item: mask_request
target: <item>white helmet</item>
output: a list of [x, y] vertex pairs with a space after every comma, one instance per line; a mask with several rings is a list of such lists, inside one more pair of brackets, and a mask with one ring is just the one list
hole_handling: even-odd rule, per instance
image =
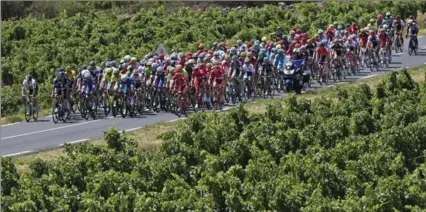
[[91, 78], [91, 74], [89, 70], [85, 69], [87, 70], [83, 70], [82, 73], [83, 77], [86, 78]]
[[413, 20], [412, 19], [408, 19], [407, 23], [410, 24], [414, 23], [413, 22]]
[[391, 14], [392, 13], [388, 12], [387, 11], [386, 16], [391, 16]]

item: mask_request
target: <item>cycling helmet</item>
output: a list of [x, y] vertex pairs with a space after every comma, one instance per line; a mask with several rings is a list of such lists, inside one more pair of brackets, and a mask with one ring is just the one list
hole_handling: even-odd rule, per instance
[[386, 22], [388, 21], [384, 20], [382, 21], [382, 25], [384, 25], [388, 23]]
[[82, 73], [84, 78], [90, 78], [91, 76], [91, 75], [90, 71], [86, 70], [83, 70]]
[[134, 62], [138, 61], [137, 60], [137, 58], [135, 57], [131, 57], [131, 61]]
[[413, 16], [411, 15], [410, 14], [409, 19], [413, 19]]
[[266, 42], [267, 41], [267, 37], [262, 37], [262, 42]]
[[224, 60], [229, 60], [230, 59], [230, 55], [226, 54], [228, 55], [225, 55]]
[[28, 74], [26, 77], [27, 80], [31, 81], [33, 78], [31, 74]]
[[162, 60], [166, 57], [165, 56], [164, 54], [160, 54], [158, 57], [158, 59]]
[[106, 68], [105, 71], [106, 74], [111, 74], [112, 73], [112, 69], [110, 68]]
[[231, 47], [230, 51], [233, 52], [237, 51], [236, 47]]
[[174, 60], [177, 59], [177, 54], [176, 53], [172, 53], [170, 57], [170, 59]]
[[216, 51], [212, 54], [215, 56], [219, 56], [219, 52], [217, 51]]
[[235, 56], [232, 56], [232, 60], [238, 60], [238, 56], [237, 55], [233, 55]]
[[199, 49], [203, 49], [204, 48], [204, 44], [202, 43], [200, 43], [198, 47]]
[[264, 60], [264, 62], [269, 62], [270, 61], [268, 57], [265, 57]]
[[76, 71], [74, 70], [72, 70], [71, 73], [74, 78], [76, 75]]
[[377, 18], [380, 19], [384, 18], [383, 17], [383, 15], [382, 14], [378, 14]]
[[254, 49], [259, 49], [260, 47], [261, 46], [257, 43], [254, 44]]
[[311, 38], [310, 40], [309, 38], [307, 41], [308, 44], [311, 44], [312, 42]]
[[385, 30], [386, 29], [388, 28], [388, 24], [387, 26], [386, 24], [382, 26]]
[[376, 34], [377, 33], [373, 30], [371, 30], [370, 33], [371, 36], [375, 36]]
[[176, 70], [178, 70], [182, 69], [182, 65], [177, 65], [176, 68]]
[[374, 19], [370, 19], [370, 23], [374, 23], [376, 21]]
[[281, 49], [282, 47], [282, 46], [278, 44], [276, 47], [276, 49]]
[[321, 35], [319, 34], [323, 34], [323, 30], [319, 29], [321, 30], [318, 30], [318, 34]]
[[124, 60], [128, 61], [131, 60], [131, 56], [130, 55], [126, 55], [124, 58]]
[[195, 64], [195, 60], [193, 59], [191, 59], [186, 63], [191, 64]]
[[372, 26], [372, 24], [368, 24], [367, 27], [369, 30]]
[[362, 32], [368, 32], [369, 30], [368, 26], [367, 28], [366, 26], [363, 30], [362, 28]]
[[272, 48], [271, 51], [275, 53], [277, 50], [276, 48]]
[[152, 63], [151, 66], [152, 69], [154, 69], [158, 67], [158, 64], [156, 63]]
[[294, 35], [295, 33], [294, 29], [293, 31], [292, 29], [290, 32], [290, 35]]
[[133, 70], [133, 66], [132, 65], [128, 65], [130, 66], [127, 66], [127, 70], [129, 71]]
[[252, 52], [248, 52], [247, 55], [247, 57], [249, 57], [253, 56]]
[[400, 15], [397, 15], [396, 18], [398, 20], [402, 19], [401, 18]]
[[282, 49], [278, 49], [278, 53], [284, 53], [284, 50]]
[[240, 56], [243, 57], [247, 56], [247, 53], [245, 52], [241, 52]]
[[163, 68], [162, 67], [158, 67], [156, 70], [158, 71], [156, 72], [162, 72], [163, 70]]
[[294, 64], [290, 61], [288, 61], [288, 63], [287, 61], [285, 65], [287, 69], [291, 69], [291, 68], [293, 65]]
[[178, 52], [178, 57], [181, 58], [185, 57], [184, 56], [184, 55], [181, 51], [179, 54]]
[[88, 64], [93, 67], [94, 66], [97, 64], [93, 61], [92, 61]]
[[250, 63], [250, 59], [248, 58], [247, 58], [243, 61], [246, 63]]
[[111, 61], [111, 65], [112, 67], [116, 67], [116, 62], [115, 61]]
[[146, 64], [147, 67], [151, 67], [152, 66], [152, 62], [148, 61]]
[[413, 22], [413, 20], [412, 19], [408, 19], [407, 24], [412, 24]]
[[343, 26], [342, 25], [338, 25], [338, 30], [343, 30]]
[[380, 32], [385, 32], [385, 30], [386, 29], [382, 28], [381, 27]]
[[237, 44], [242, 44], [242, 41], [241, 40], [237, 40]]
[[212, 66], [212, 64], [211, 63], [207, 63], [206, 66], [207, 68], [211, 68]]
[[293, 53], [300, 53], [300, 49], [299, 48], [295, 48], [294, 50], [293, 48]]
[[348, 28], [352, 25], [348, 23], [346, 25], [345, 23], [345, 28]]
[[108, 60], [105, 64], [106, 67], [111, 67], [111, 62], [109, 61]]
[[56, 72], [57, 70], [57, 74], [58, 73], [64, 72], [63, 68], [57, 68]]
[[213, 63], [213, 65], [219, 65], [220, 64], [218, 60], [214, 60]]
[[386, 16], [391, 16], [391, 14], [392, 13], [388, 12], [387, 11]]
[[301, 46], [300, 42], [299, 44], [298, 42], [295, 46], [295, 48], [300, 48]]

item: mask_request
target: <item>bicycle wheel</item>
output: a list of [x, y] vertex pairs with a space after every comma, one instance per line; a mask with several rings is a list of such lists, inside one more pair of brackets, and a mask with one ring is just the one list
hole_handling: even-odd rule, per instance
[[31, 118], [32, 110], [31, 103], [29, 102], [27, 102], [25, 108], [24, 114], [26, 122], [29, 122]]
[[120, 113], [123, 119], [127, 116], [128, 112], [127, 107], [129, 105], [125, 104], [127, 103], [127, 97], [123, 98], [121, 102]]
[[52, 111], [52, 119], [55, 124], [57, 124], [59, 120], [58, 115], [58, 111], [57, 113], [58, 108], [56, 107], [57, 105], [57, 103], [55, 103]]
[[34, 121], [37, 121], [38, 117], [38, 110], [39, 112], [38, 103], [37, 105], [36, 103], [35, 108], [36, 109], [32, 108], [34, 110], [33, 117]]

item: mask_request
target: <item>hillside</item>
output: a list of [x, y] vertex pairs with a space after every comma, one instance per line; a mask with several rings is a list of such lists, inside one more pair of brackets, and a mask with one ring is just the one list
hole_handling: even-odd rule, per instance
[[66, 156], [55, 161], [47, 162], [39, 159], [29, 164], [30, 171], [19, 176], [11, 160], [2, 158], [2, 211], [50, 211], [54, 210], [77, 211], [305, 211], [426, 211], [426, 138], [424, 133], [426, 129], [426, 82], [415, 83], [405, 70], [398, 72], [394, 71], [373, 89], [365, 84], [339, 88], [336, 95], [311, 100], [299, 100], [292, 96], [268, 106], [265, 113], [250, 114], [242, 107], [223, 114], [211, 113], [202, 113], [192, 116], [176, 129], [162, 136], [163, 142], [160, 148], [147, 151], [139, 149], [135, 141], [127, 138], [113, 129], [105, 134], [106, 145], [95, 145], [88, 143], [65, 146]]

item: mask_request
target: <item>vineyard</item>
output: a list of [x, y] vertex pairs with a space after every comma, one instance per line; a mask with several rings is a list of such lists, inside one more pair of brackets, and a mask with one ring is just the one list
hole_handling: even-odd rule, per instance
[[406, 70], [398, 72], [394, 71], [375, 87], [371, 88], [365, 84], [354, 86], [338, 87], [337, 94], [313, 100], [296, 99], [293, 95], [268, 106], [264, 114], [251, 114], [242, 106], [227, 113], [202, 113], [192, 116], [173, 131], [162, 135], [163, 142], [161, 147], [147, 151], [140, 150], [135, 142], [113, 129], [105, 133], [106, 146], [87, 143], [65, 146], [66, 156], [50, 163], [39, 159], [30, 164], [30, 171], [19, 176], [11, 159], [2, 158], [2, 211], [252, 211], [422, 211], [426, 210], [426, 90], [426, 80], [416, 84]]
[[[2, 21], [1, 49], [2, 57], [2, 85], [12, 85], [2, 91], [2, 117], [16, 113], [20, 109], [15, 105], [22, 105], [19, 93], [21, 83], [25, 74], [31, 73], [39, 83], [45, 84], [41, 88], [48, 91], [57, 67], [79, 67], [93, 60], [99, 64], [108, 59], [118, 59], [127, 54], [133, 55], [140, 58], [147, 53], [156, 49], [158, 45], [162, 43], [169, 49], [173, 48], [181, 51], [194, 50], [198, 43], [203, 42], [209, 45], [216, 41], [225, 40], [233, 44], [238, 38], [246, 41], [274, 33], [275, 27], [280, 26], [287, 32], [295, 25], [312, 34], [318, 30], [335, 21], [342, 23], [356, 22], [361, 26], [365, 26], [368, 20], [388, 11], [406, 17], [410, 15], [416, 15], [416, 11], [426, 12], [426, 2], [385, 2], [321, 3], [300, 3], [295, 5], [295, 10], [285, 10], [278, 6], [271, 5], [255, 8], [224, 10], [218, 7], [212, 7], [201, 11], [193, 10], [188, 7], [183, 7], [173, 12], [166, 11], [163, 6], [154, 7], [150, 9], [142, 8], [133, 14], [117, 14], [107, 10], [94, 10], [78, 13], [74, 10], [63, 10], [57, 18], [36, 18], [31, 15], [17, 21]], [[48, 96], [43, 96], [40, 101], [42, 107], [50, 106]]]

